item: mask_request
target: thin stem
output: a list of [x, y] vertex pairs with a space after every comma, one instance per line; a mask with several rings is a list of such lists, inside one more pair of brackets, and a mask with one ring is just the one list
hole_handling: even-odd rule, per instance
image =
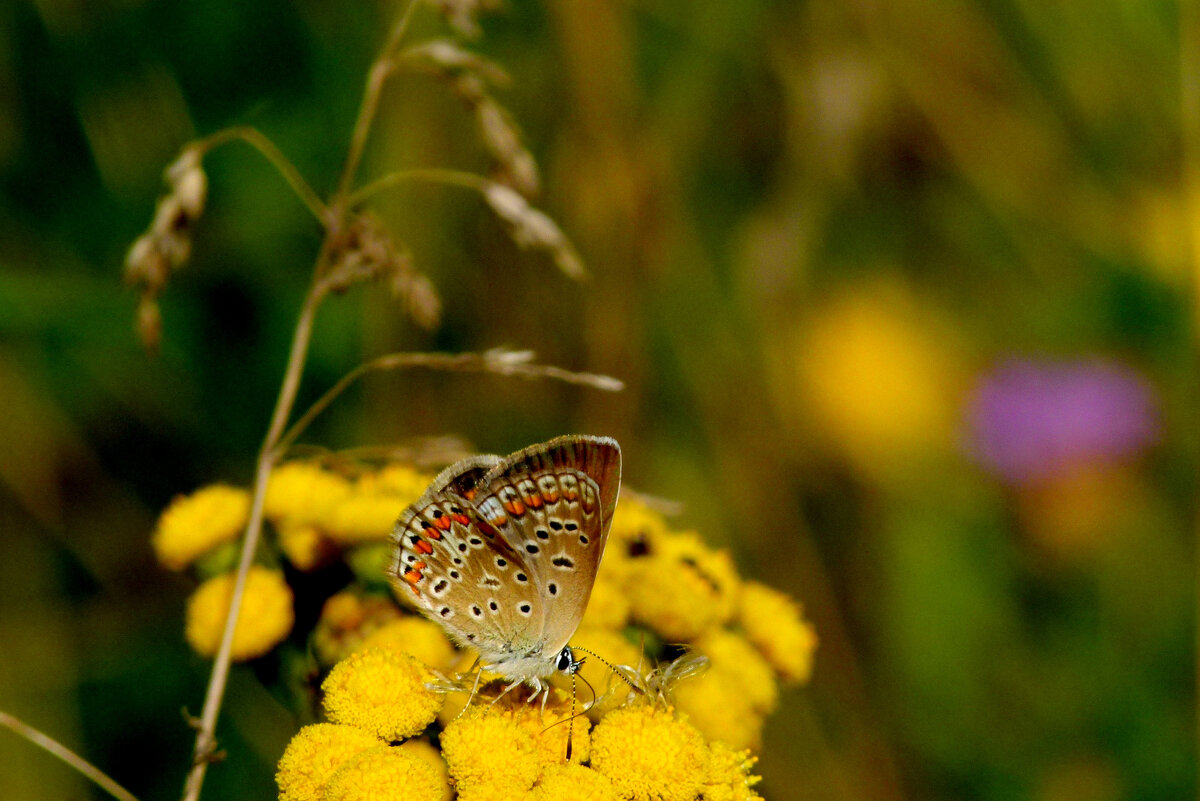
[[461, 187], [473, 190], [483, 194], [493, 182], [473, 173], [445, 168], [417, 168], [389, 173], [363, 186], [350, 195], [348, 204], [352, 209], [381, 191], [404, 183], [421, 182]]
[[365, 145], [377, 111], [383, 84], [394, 69], [392, 57], [407, 29], [419, 0], [410, 0], [392, 29], [383, 50], [369, 71], [363, 96], [338, 185], [330, 204], [341, 210], [341, 205], [349, 195], [365, 149]]
[[620, 391], [624, 385], [617, 379], [604, 375], [569, 371], [552, 365], [531, 364], [533, 353], [526, 351], [493, 350], [482, 353], [449, 354], [445, 353], [395, 353], [382, 356], [360, 365], [344, 376], [308, 409], [278, 441], [279, 454], [286, 450], [317, 416], [354, 382], [369, 372], [417, 367], [449, 371], [482, 372], [533, 379], [550, 379], [611, 391]]
[[219, 131], [199, 141], [196, 145], [205, 152], [232, 141], [243, 141], [256, 149], [275, 167], [314, 216], [324, 224], [327, 206], [310, 186], [299, 171], [271, 141], [256, 129], [248, 126], [239, 126]]
[[211, 761], [216, 747], [215, 729], [231, 665], [231, 650], [248, 573], [261, 536], [265, 493], [277, 450], [276, 445], [293, 408], [311, 337], [316, 311], [325, 294], [323, 284], [316, 280], [302, 307], [294, 334], [284, 377], [269, 427], [258, 457], [250, 515], [245, 532], [228, 615], [206, 693], [203, 710], [197, 725], [198, 729], [192, 764], [185, 785], [183, 801], [194, 801], [198, 799], [208, 765]]
[[57, 741], [8, 713], [0, 711], [0, 725], [7, 728], [60, 759], [102, 788], [111, 795], [121, 801], [138, 801], [135, 796], [102, 771]]

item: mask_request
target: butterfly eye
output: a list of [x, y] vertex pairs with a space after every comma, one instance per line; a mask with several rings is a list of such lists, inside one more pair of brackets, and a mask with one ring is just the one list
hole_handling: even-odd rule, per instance
[[558, 655], [555, 666], [557, 670], [565, 672], [574, 672], [573, 668], [577, 670], [578, 664], [574, 658], [573, 654], [568, 647], [565, 647]]

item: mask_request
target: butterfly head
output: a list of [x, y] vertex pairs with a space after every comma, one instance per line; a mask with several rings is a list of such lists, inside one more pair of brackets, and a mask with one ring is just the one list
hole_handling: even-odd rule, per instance
[[569, 646], [564, 646], [556, 658], [555, 665], [556, 670], [569, 675], [575, 674], [582, 666], [584, 659], [576, 659], [573, 652]]

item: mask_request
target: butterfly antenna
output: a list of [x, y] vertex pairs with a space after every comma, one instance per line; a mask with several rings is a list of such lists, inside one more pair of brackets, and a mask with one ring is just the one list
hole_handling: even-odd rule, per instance
[[[594, 657], [609, 668], [611, 672], [617, 676], [635, 691], [644, 691], [638, 687], [623, 674], [625, 673], [612, 663], [600, 656], [594, 652], [582, 647], [576, 646], [572, 646], [572, 650], [577, 651], [581, 651]], [[597, 700], [594, 697], [593, 704]], [[596, 694], [593, 687], [593, 694]], [[583, 679], [586, 684], [586, 679]], [[588, 685], [591, 688], [590, 682]]]

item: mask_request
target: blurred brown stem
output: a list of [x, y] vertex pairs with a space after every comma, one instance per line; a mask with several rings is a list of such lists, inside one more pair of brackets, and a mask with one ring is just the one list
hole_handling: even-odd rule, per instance
[[0, 711], [0, 726], [4, 726], [65, 762], [113, 796], [121, 801], [138, 801], [135, 796], [102, 771], [57, 741], [6, 712]]
[[200, 141], [197, 145], [204, 153], [230, 141], [244, 141], [260, 152], [280, 173], [315, 217], [324, 222], [326, 213], [325, 204], [296, 168], [278, 148], [269, 139], [256, 129], [248, 126], [239, 126], [222, 130]]
[[473, 173], [443, 168], [418, 168], [389, 173], [365, 185], [350, 195], [349, 204], [353, 208], [383, 190], [403, 183], [420, 182], [462, 187], [484, 193], [493, 182]]
[[309, 207], [325, 224], [325, 236], [316, 262], [312, 284], [299, 314], [280, 391], [257, 461], [250, 516], [244, 535], [229, 611], [207, 689], [203, 710], [196, 724], [197, 732], [192, 764], [185, 783], [182, 801], [198, 801], [208, 766], [216, 750], [215, 730], [231, 666], [231, 650], [249, 569], [261, 537], [264, 500], [269, 477], [280, 450], [278, 446], [293, 409], [309, 346], [316, 312], [327, 291], [324, 275], [337, 240], [345, 228], [348, 198], [374, 117], [383, 83], [391, 70], [391, 58], [406, 29], [417, 1], [410, 0], [394, 26], [382, 53], [372, 66], [337, 189], [328, 205], [322, 203], [281, 153], [254, 129], [236, 128], [215, 136], [207, 143], [210, 147], [228, 139], [241, 138], [255, 146], [278, 167]]

